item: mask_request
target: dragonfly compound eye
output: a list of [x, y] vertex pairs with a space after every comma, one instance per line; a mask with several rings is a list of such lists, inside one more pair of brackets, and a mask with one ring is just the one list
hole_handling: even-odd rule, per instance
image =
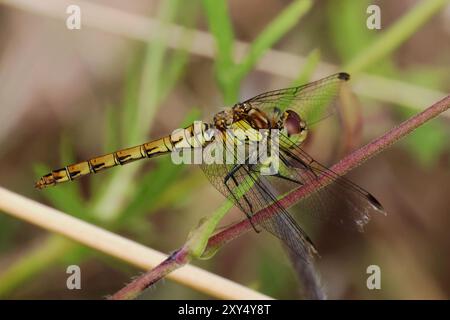
[[295, 112], [291, 110], [286, 110], [285, 115], [284, 126], [289, 136], [290, 135], [294, 135], [302, 133], [302, 131], [306, 130], [306, 124], [305, 122], [301, 120], [300, 116]]

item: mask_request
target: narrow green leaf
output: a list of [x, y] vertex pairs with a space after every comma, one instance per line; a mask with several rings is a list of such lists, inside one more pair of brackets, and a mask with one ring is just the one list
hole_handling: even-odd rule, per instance
[[0, 253], [2, 253], [7, 250], [9, 250], [10, 246], [14, 246], [15, 245], [14, 240], [14, 236], [16, 233], [21, 224], [18, 219], [15, 219], [9, 216], [4, 214], [0, 214]]
[[163, 87], [162, 80], [162, 74], [165, 73], [164, 62], [166, 56], [167, 46], [166, 42], [168, 29], [165, 25], [172, 22], [176, 15], [180, 0], [168, 0], [160, 3], [159, 18], [161, 22], [161, 29], [156, 39], [148, 44], [144, 61], [139, 93], [138, 108], [138, 118], [136, 122], [139, 140], [141, 140], [147, 133], [156, 113], [158, 104], [161, 100], [161, 88]]
[[64, 255], [76, 245], [73, 242], [69, 241], [62, 237], [51, 235], [39, 246], [32, 249], [24, 255], [20, 256], [11, 267], [4, 269], [0, 275], [0, 298], [8, 298], [8, 295], [16, 288], [21, 286], [28, 281], [35, 279], [36, 274], [49, 270], [48, 267], [54, 264], [54, 262]]
[[[169, 0], [161, 2], [161, 6], [159, 12], [159, 20], [161, 21], [162, 27], [158, 34], [158, 38], [148, 43], [143, 65], [137, 107], [137, 114], [135, 123], [125, 123], [130, 131], [130, 145], [136, 145], [143, 142], [149, 130], [157, 111], [157, 107], [162, 99], [161, 93], [163, 92], [162, 75], [165, 71], [164, 66], [164, 62], [166, 55], [167, 46], [166, 42], [168, 29], [163, 26], [170, 23], [175, 18], [180, 0]], [[117, 218], [126, 202], [126, 196], [129, 195], [130, 187], [136, 173], [140, 167], [139, 163], [134, 165], [126, 166], [115, 173], [108, 184], [103, 190], [101, 195], [94, 204], [95, 215], [103, 221], [113, 221]]]
[[252, 42], [249, 53], [245, 57], [241, 63], [236, 67], [236, 79], [242, 79], [254, 66], [264, 53], [278, 41], [291, 29], [298, 23], [299, 19], [305, 15], [309, 11], [312, 6], [312, 0], [297, 0], [284, 9], [258, 36], [255, 41]]
[[120, 124], [121, 140], [127, 145], [132, 145], [138, 140], [137, 123], [138, 90], [139, 86], [139, 75], [142, 68], [142, 64], [140, 61], [143, 59], [134, 59], [139, 62], [133, 62], [127, 71], [125, 82], [124, 96], [121, 108], [122, 120]]
[[[151, 211], [152, 208], [161, 196], [173, 183], [177, 183], [179, 176], [185, 168], [183, 165], [176, 165], [171, 161], [170, 156], [165, 156], [167, 157], [153, 160], [158, 163], [158, 166], [143, 176], [138, 182], [132, 199], [120, 215], [118, 222], [119, 224], [125, 220], [136, 216], [143, 213]], [[199, 109], [195, 108], [186, 116], [181, 127], [185, 127], [191, 124], [193, 121], [198, 120], [199, 113]]]
[[167, 95], [182, 75], [190, 55], [189, 48], [192, 42], [194, 32], [192, 27], [194, 24], [197, 17], [199, 1], [194, 1], [192, 2], [181, 2], [179, 11], [183, 12], [180, 18], [180, 24], [186, 27], [185, 31], [182, 38], [182, 42], [178, 50], [173, 50], [168, 62], [166, 64], [166, 70], [163, 74], [164, 78], [162, 92], [162, 98], [166, 97]]
[[195, 108], [192, 108], [182, 121], [180, 126], [182, 127], [186, 127], [192, 124], [194, 121], [199, 120], [200, 116], [201, 116], [201, 112], [199, 108], [193, 107]]
[[356, 55], [344, 69], [350, 73], [361, 72], [391, 53], [409, 38], [431, 18], [445, 6], [449, 2], [446, 0], [428, 0], [420, 2], [392, 26], [381, 34], [371, 45], [367, 46]]
[[[77, 183], [66, 183], [61, 186], [64, 188], [64, 201], [69, 203], [67, 204], [77, 210], [73, 213], [77, 215], [83, 214], [82, 205], [76, 205], [76, 203], [82, 204], [84, 201], [81, 195], [80, 185]], [[76, 162], [76, 159], [73, 147], [72, 146], [70, 140], [66, 134], [61, 135], [59, 151], [60, 149], [60, 166], [62, 167]], [[48, 190], [42, 190], [45, 192]]]
[[60, 165], [63, 166], [74, 163], [76, 160], [74, 150], [68, 137], [67, 134], [64, 133], [61, 135], [59, 149], [60, 161]]
[[117, 107], [110, 105], [105, 108], [105, 113], [106, 113], [105, 117], [104, 134], [104, 140], [103, 153], [109, 153], [119, 149], [121, 145], [120, 132], [119, 120]]
[[320, 51], [317, 49], [315, 49], [310, 52], [306, 58], [306, 61], [302, 69], [302, 70], [296, 79], [292, 82], [291, 86], [296, 87], [294, 86], [298, 86], [309, 83], [310, 81], [312, 76], [320, 61]]
[[233, 60], [234, 36], [226, 1], [224, 0], [204, 0], [203, 4], [208, 22], [209, 29], [215, 38], [217, 54], [217, 66], [219, 73], [223, 73], [234, 65]]
[[341, 0], [339, 1], [330, 1], [327, 7], [329, 26], [329, 30], [331, 34], [330, 39], [340, 56], [342, 61], [347, 62], [364, 48], [370, 44], [374, 38], [379, 32], [378, 30], [369, 30], [366, 26], [366, 20], [368, 16], [366, 10], [370, 3], [368, 0], [362, 0], [358, 1], [350, 0]]
[[[450, 151], [450, 146], [448, 142], [448, 139], [450, 131], [444, 124], [438, 121], [430, 122], [423, 125], [410, 134], [408, 136], [405, 140], [405, 144], [409, 151], [412, 152], [422, 165], [426, 167], [431, 167], [436, 164], [441, 154], [446, 151]], [[409, 110], [404, 110], [404, 114], [408, 116], [415, 114]]]
[[137, 190], [131, 201], [124, 210], [117, 222], [118, 224], [123, 223], [124, 219], [128, 219], [133, 218], [140, 214], [151, 211], [152, 206], [157, 202], [160, 196], [171, 184], [175, 182], [184, 168], [182, 165], [174, 165], [171, 160], [171, 159], [167, 157], [156, 161], [158, 162], [158, 167], [144, 175], [138, 182]]
[[188, 60], [189, 56], [188, 51], [184, 50], [177, 50], [173, 55], [168, 64], [167, 71], [164, 77], [164, 84], [162, 89], [161, 87], [161, 96], [162, 98], [166, 97], [173, 88], [182, 75], [185, 70], [186, 64]]

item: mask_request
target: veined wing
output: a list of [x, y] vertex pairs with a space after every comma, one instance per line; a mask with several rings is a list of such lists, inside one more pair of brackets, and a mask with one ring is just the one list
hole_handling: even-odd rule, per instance
[[[314, 182], [319, 184], [313, 193], [307, 197], [299, 201], [298, 205], [300, 213], [312, 215], [318, 218], [327, 220], [340, 225], [346, 228], [352, 228], [361, 231], [370, 219], [372, 212], [378, 212], [385, 213], [383, 208], [376, 198], [361, 187], [347, 179], [338, 175], [315, 160], [304, 151], [300, 146], [295, 144], [284, 134], [280, 133], [279, 175], [273, 177], [271, 183], [279, 190], [284, 193], [303, 185], [307, 185]], [[281, 179], [282, 186], [278, 185]], [[279, 178], [278, 182], [273, 179]]]
[[[310, 261], [309, 257], [316, 251], [312, 242], [303, 230], [286, 210], [278, 203], [277, 198], [276, 190], [273, 189], [265, 176], [261, 176], [259, 171], [254, 168], [249, 164], [237, 164], [215, 163], [209, 164], [203, 163], [200, 166], [208, 179], [214, 187], [230, 200], [249, 218], [254, 225], [262, 227], [277, 237], [297, 255], [308, 263]], [[259, 211], [269, 206], [273, 212], [272, 218], [267, 220], [259, 219], [254, 215]], [[210, 144], [206, 149], [206, 154], [210, 154], [207, 148], [219, 148], [222, 146]], [[223, 144], [225, 138], [215, 140], [214, 144]]]
[[[380, 203], [369, 193], [362, 188], [345, 178], [338, 175], [316, 161], [287, 137], [281, 134], [280, 139], [279, 170], [278, 174], [270, 176], [261, 176], [260, 171], [261, 165], [241, 164], [203, 164], [201, 167], [212, 184], [223, 194], [237, 205], [251, 220], [255, 225], [259, 225], [279, 238], [292, 250], [306, 261], [311, 254], [316, 251], [312, 242], [296, 221], [278, 201], [280, 195], [287, 193], [298, 187], [312, 183], [318, 184], [313, 193], [298, 202], [297, 207], [301, 215], [308, 215], [323, 220], [327, 220], [344, 227], [361, 231], [363, 227], [369, 220], [372, 212], [384, 212]], [[261, 210], [270, 206], [272, 218], [266, 220], [254, 215]]]
[[276, 107], [282, 110], [291, 109], [298, 113], [307, 124], [313, 124], [330, 115], [336, 111], [336, 106], [335, 99], [339, 92], [341, 85], [350, 78], [349, 74], [341, 72], [313, 82], [300, 86], [266, 92], [258, 95], [243, 102], [269, 113]]

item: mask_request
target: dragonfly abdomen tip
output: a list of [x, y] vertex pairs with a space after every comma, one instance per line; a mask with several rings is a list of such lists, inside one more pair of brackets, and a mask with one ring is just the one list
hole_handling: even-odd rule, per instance
[[350, 75], [348, 73], [344, 72], [340, 72], [338, 75], [338, 78], [342, 80], [347, 81], [350, 79]]
[[35, 188], [38, 189], [43, 189], [45, 186], [45, 182], [41, 179], [36, 182], [35, 183]]
[[386, 214], [384, 209], [380, 202], [372, 195], [370, 194], [368, 194], [368, 198], [373, 207], [384, 214]]

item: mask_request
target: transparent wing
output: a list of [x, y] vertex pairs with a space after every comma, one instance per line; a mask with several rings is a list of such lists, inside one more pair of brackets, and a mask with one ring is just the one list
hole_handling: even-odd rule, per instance
[[273, 177], [271, 182], [281, 193], [289, 192], [293, 189], [303, 185], [307, 185], [313, 183], [317, 184], [313, 193], [305, 199], [300, 200], [297, 206], [301, 214], [307, 214], [317, 218], [329, 221], [342, 226], [346, 228], [355, 229], [362, 232], [364, 226], [370, 219], [372, 213], [377, 212], [384, 213], [384, 209], [375, 197], [359, 186], [347, 179], [338, 175], [315, 160], [297, 145], [296, 145], [286, 136], [280, 133], [280, 158], [279, 175]]
[[[250, 165], [246, 164], [206, 164], [204, 163], [200, 165], [206, 176], [213, 186], [236, 205], [251, 221], [256, 227], [260, 226], [277, 237], [304, 261], [310, 261], [309, 257], [316, 251], [312, 242], [306, 234], [286, 210], [278, 203], [276, 191], [271, 186], [268, 180]], [[259, 219], [253, 216], [266, 207], [271, 207], [269, 214], [273, 215], [271, 219]], [[215, 144], [223, 144], [223, 139], [216, 139]], [[206, 150], [206, 155], [211, 155], [210, 151]], [[212, 148], [221, 147], [217, 146], [208, 145]]]
[[346, 73], [338, 73], [305, 85], [289, 88], [271, 91], [263, 93], [245, 101], [242, 103], [248, 103], [254, 107], [260, 109], [269, 113], [276, 107], [282, 110], [291, 109], [298, 113], [306, 123], [311, 125], [332, 114], [337, 111], [336, 100], [341, 84], [348, 80], [350, 76]]

